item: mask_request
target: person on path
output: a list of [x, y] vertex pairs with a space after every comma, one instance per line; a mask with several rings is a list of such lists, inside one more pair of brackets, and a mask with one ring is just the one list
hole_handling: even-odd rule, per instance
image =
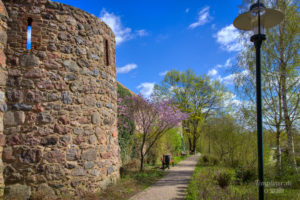
[[164, 158], [165, 156], [165, 160], [166, 168], [170, 169], [169, 164], [170, 166], [170, 155], [165, 155]]

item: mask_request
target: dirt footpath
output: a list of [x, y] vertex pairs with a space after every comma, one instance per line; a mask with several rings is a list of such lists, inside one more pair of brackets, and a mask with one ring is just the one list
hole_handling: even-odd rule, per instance
[[170, 167], [169, 173], [152, 186], [132, 197], [130, 200], [183, 200], [185, 199], [187, 187], [190, 179], [193, 174], [194, 169], [201, 154], [197, 154], [188, 158], [180, 163], [174, 167]]

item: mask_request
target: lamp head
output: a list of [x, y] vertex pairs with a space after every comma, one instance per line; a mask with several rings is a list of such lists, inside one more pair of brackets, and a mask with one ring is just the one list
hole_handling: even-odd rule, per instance
[[285, 15], [281, 12], [277, 10], [273, 9], [269, 9], [265, 7], [263, 3], [256, 3], [252, 5], [251, 6], [249, 11], [238, 16], [234, 21], [234, 26], [238, 29], [248, 31], [252, 30], [253, 31], [255, 35], [259, 33], [259, 19], [258, 15], [260, 15], [260, 30], [260, 34], [264, 34], [265, 29], [273, 27], [280, 23], [283, 19]]
[[[266, 8], [264, 4], [262, 3], [256, 3], [252, 5], [251, 5], [250, 9], [250, 13], [252, 17], [251, 20], [251, 28], [254, 34], [255, 35], [260, 34], [264, 34], [265, 32], [264, 19], [262, 19], [262, 15], [263, 17], [266, 11]], [[259, 19], [260, 19], [260, 23], [259, 24]], [[259, 27], [260, 25], [260, 29], [259, 31]], [[258, 16], [260, 15], [260, 18]]]

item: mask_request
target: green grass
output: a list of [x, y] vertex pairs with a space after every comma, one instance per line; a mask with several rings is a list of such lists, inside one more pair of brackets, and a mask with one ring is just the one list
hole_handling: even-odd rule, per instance
[[174, 160], [174, 164], [176, 165], [180, 162], [184, 160], [188, 157], [190, 156], [188, 155], [184, 156], [172, 156], [171, 160], [172, 158]]
[[[232, 168], [221, 166], [205, 166], [199, 161], [192, 177], [188, 187], [186, 200], [249, 200], [254, 200], [258, 199], [257, 195], [259, 191], [255, 182], [251, 182], [248, 184], [238, 184], [237, 179], [235, 175], [235, 170]], [[265, 187], [265, 198], [272, 200], [293, 200], [300, 199], [300, 189], [283, 188]], [[232, 177], [229, 187], [221, 188], [218, 184], [216, 177], [219, 171], [233, 173]]]
[[123, 200], [128, 199], [139, 192], [144, 190], [153, 184], [165, 175], [165, 172], [162, 171], [156, 167], [152, 166], [145, 166], [145, 171], [141, 172], [135, 170], [125, 171], [120, 180], [115, 184], [108, 187], [105, 191], [98, 195], [96, 196], [98, 196], [97, 200]]
[[[105, 191], [98, 195], [99, 196], [98, 200], [123, 200], [128, 199], [139, 192], [140, 192], [152, 185], [166, 174], [166, 172], [160, 169], [161, 165], [159, 164], [155, 166], [151, 165], [145, 164], [145, 169], [143, 172], [139, 172], [138, 169], [134, 170], [125, 170], [125, 171], [122, 175], [121, 179], [115, 184], [108, 187]], [[187, 158], [189, 156], [172, 156], [175, 165]]]

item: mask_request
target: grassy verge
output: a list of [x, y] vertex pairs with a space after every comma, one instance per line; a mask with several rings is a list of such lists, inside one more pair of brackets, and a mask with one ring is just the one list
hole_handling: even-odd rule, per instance
[[174, 164], [176, 165], [180, 162], [184, 160], [191, 155], [186, 155], [184, 156], [173, 156], [172, 159], [174, 160]]
[[[207, 165], [203, 165], [200, 159], [195, 170], [192, 178], [188, 187], [188, 192], [186, 200], [220, 200], [218, 199], [227, 200], [254, 200], [258, 199], [257, 195], [258, 193], [257, 184], [253, 181], [246, 183], [241, 183], [236, 177], [236, 173], [235, 169], [227, 167], [221, 166]], [[299, 189], [271, 187], [265, 187], [265, 198], [275, 200], [287, 200], [285, 199], [293, 200], [300, 199], [300, 193]]]
[[160, 169], [148, 166], [147, 166], [145, 170], [143, 172], [135, 171], [128, 171], [124, 172], [124, 173], [119, 181], [115, 184], [108, 187], [104, 192], [99, 195], [99, 200], [123, 200], [127, 199], [148, 187], [164, 176], [165, 172], [161, 171]]
[[[125, 170], [120, 180], [115, 184], [111, 186], [105, 191], [99, 195], [99, 200], [123, 200], [128, 199], [138, 193], [144, 190], [153, 184], [161, 178], [166, 174], [166, 172], [161, 170], [160, 165], [154, 166], [149, 165], [145, 164], [145, 169], [142, 173], [137, 170]], [[188, 157], [189, 156], [172, 156], [175, 165], [177, 164]]]

